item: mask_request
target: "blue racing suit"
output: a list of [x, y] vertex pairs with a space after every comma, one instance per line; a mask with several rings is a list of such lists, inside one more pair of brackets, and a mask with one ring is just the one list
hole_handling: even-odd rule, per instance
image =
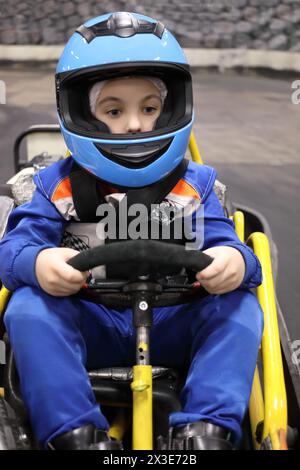
[[[35, 177], [36, 189], [32, 201], [15, 209], [9, 218], [6, 235], [0, 245], [0, 278], [7, 288], [14, 291], [5, 315], [5, 323], [14, 352], [23, 398], [29, 412], [34, 432], [41, 446], [45, 447], [54, 437], [90, 422], [101, 429], [108, 429], [108, 423], [95, 400], [86, 370], [95, 368], [133, 365], [135, 360], [135, 340], [130, 310], [118, 311], [70, 296], [62, 298], [49, 295], [40, 288], [35, 272], [36, 257], [41, 250], [61, 246], [65, 231], [72, 225], [80, 224], [74, 206], [69, 177], [73, 162], [72, 158], [67, 158], [38, 173]], [[204, 206], [204, 227], [202, 249], [218, 246], [230, 246], [239, 250], [244, 257], [246, 269], [243, 281], [238, 290], [222, 295], [209, 295], [201, 300], [195, 300], [189, 304], [154, 309], [154, 322], [151, 334], [151, 363], [177, 368], [189, 362], [187, 379], [181, 393], [182, 410], [169, 416], [170, 425], [177, 426], [202, 419], [231, 430], [235, 443], [241, 438], [241, 424], [248, 405], [254, 371], [263, 328], [263, 315], [255, 296], [249, 289], [261, 284], [261, 266], [250, 248], [240, 242], [235, 233], [232, 221], [224, 216], [224, 212], [213, 190], [216, 174], [214, 169], [189, 162], [187, 171], [166, 199], [174, 203], [193, 202], [196, 211]]]

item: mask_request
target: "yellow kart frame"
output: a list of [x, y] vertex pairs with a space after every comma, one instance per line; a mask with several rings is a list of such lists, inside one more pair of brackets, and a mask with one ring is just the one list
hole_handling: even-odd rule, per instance
[[[232, 216], [236, 232], [242, 242], [251, 247], [261, 263], [263, 276], [262, 284], [257, 288], [257, 296], [264, 313], [264, 330], [261, 347], [261, 357], [263, 369], [263, 389], [261, 383], [261, 379], [258, 366], [255, 371], [249, 408], [253, 448], [257, 450], [261, 449], [284, 450], [288, 449], [287, 438], [287, 398], [284, 375], [277, 315], [276, 300], [272, 269], [270, 247], [266, 234], [261, 232], [253, 232], [246, 241], [244, 232], [245, 220], [243, 211], [236, 211]], [[152, 411], [152, 365], [134, 365], [133, 370], [133, 379], [131, 386], [133, 397], [133, 450], [153, 450]], [[121, 409], [110, 429], [110, 435], [117, 439], [122, 439], [127, 427], [125, 419]], [[194, 134], [192, 130], [189, 145], [192, 160], [199, 164], [203, 164]], [[11, 293], [3, 285], [0, 294], [0, 311], [3, 315]], [[143, 342], [138, 345], [141, 350], [147, 351], [149, 344]], [[2, 397], [4, 392], [2, 388]]]

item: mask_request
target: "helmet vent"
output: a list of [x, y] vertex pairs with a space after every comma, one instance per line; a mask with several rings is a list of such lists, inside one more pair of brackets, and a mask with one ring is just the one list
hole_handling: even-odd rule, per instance
[[165, 28], [163, 24], [159, 22], [151, 22], [139, 19], [130, 13], [124, 12], [118, 12], [113, 14], [106, 20], [95, 24], [95, 25], [88, 27], [81, 25], [76, 31], [84, 37], [89, 44], [95, 37], [112, 35], [123, 38], [127, 38], [135, 35], [136, 34], [153, 34], [160, 38], [162, 37]]
[[97, 149], [107, 158], [128, 168], [142, 168], [149, 165], [167, 151], [173, 139], [174, 138], [169, 138], [142, 144], [106, 144], [94, 143]]

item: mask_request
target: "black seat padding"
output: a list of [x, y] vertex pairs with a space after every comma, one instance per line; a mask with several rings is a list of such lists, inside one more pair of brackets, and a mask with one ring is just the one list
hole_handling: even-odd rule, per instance
[[[132, 405], [132, 392], [130, 386], [132, 379], [132, 367], [115, 368], [101, 369], [89, 372], [89, 376], [97, 401], [103, 405], [128, 407]], [[161, 367], [153, 366], [152, 372], [153, 382], [153, 399], [154, 405], [163, 406], [166, 412], [179, 411], [181, 408], [178, 396], [179, 384], [178, 372], [173, 369]]]

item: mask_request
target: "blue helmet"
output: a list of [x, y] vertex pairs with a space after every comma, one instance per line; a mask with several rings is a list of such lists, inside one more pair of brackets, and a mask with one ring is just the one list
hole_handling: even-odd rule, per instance
[[[141, 187], [150, 185], [164, 178], [178, 166], [184, 157], [187, 148], [193, 120], [192, 81], [188, 63], [180, 46], [172, 34], [159, 22], [153, 19], [136, 13], [118, 12], [97, 17], [80, 26], [70, 38], [58, 62], [56, 74], [57, 105], [61, 130], [67, 146], [76, 162], [82, 167], [100, 179], [113, 184], [125, 187]], [[89, 102], [89, 92], [96, 81], [128, 76], [150, 76], [162, 79], [168, 91], [161, 113], [152, 131], [133, 134], [112, 134], [104, 123], [100, 121], [91, 113]]]

